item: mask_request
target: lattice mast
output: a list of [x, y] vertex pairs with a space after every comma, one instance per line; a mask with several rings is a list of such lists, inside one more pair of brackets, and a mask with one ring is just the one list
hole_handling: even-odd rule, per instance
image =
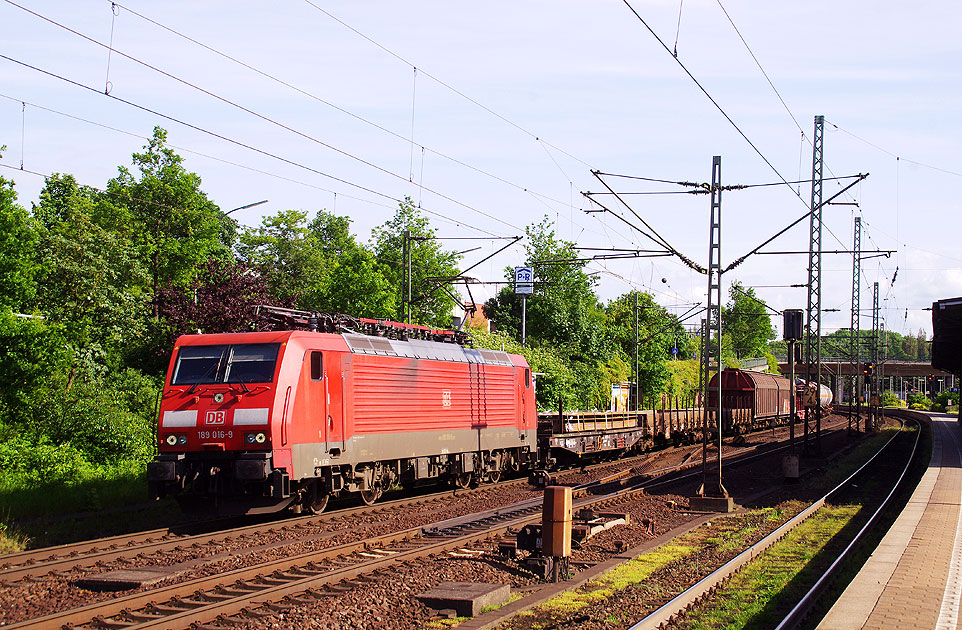
[[[704, 338], [704, 349], [702, 364], [705, 377], [705, 392], [704, 431], [707, 448], [708, 420], [713, 412], [717, 422], [718, 454], [717, 476], [709, 477], [705, 468], [703, 483], [698, 494], [705, 496], [726, 498], [729, 496], [722, 482], [722, 434], [723, 420], [722, 416], [721, 339], [721, 210], [722, 193], [721, 178], [721, 156], [714, 156], [712, 167], [711, 202], [708, 270], [708, 283], [707, 320]], [[712, 351], [716, 359], [715, 367], [718, 371], [717, 386], [717, 395], [713, 409], [708, 408], [710, 373]], [[713, 331], [715, 335], [715, 342], [711, 340]]]
[[[807, 322], [807, 330], [805, 350], [806, 380], [817, 388], [821, 382], [821, 269], [822, 247], [822, 196], [823, 138], [824, 116], [818, 114], [815, 118], [813, 141], [813, 158], [808, 279]], [[820, 448], [821, 406], [817, 405], [815, 410], [816, 428], [816, 445]], [[805, 426], [805, 443], [808, 444], [809, 420], [810, 414], [806, 413]]]
[[850, 333], [850, 354], [853, 367], [853, 374], [849, 405], [849, 428], [851, 431], [854, 405], [857, 429], [861, 418], [859, 378], [861, 371], [860, 348], [860, 257], [861, 222], [860, 216], [854, 218], [853, 261], [852, 302]]
[[[879, 395], [878, 387], [879, 343], [879, 283], [875, 282], [873, 288], [872, 334], [871, 358], [873, 369], [870, 381], [871, 383], [870, 392], [873, 397]], [[877, 405], [872, 405], [876, 410], [874, 415], [877, 414]], [[878, 428], [877, 417], [876, 419], [876, 429]]]

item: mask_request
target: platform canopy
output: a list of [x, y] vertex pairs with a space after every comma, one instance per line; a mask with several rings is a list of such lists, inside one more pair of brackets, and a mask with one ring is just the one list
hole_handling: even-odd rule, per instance
[[932, 309], [933, 329], [933, 337], [931, 355], [932, 367], [962, 376], [962, 297], [950, 299], [940, 300], [933, 303]]

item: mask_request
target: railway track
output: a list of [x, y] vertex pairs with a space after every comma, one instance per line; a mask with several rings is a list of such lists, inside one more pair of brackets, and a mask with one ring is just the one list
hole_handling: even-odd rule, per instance
[[[809, 518], [821, 507], [861, 475], [871, 474], [873, 464], [901, 433], [900, 431], [887, 441], [872, 458], [848, 477], [776, 530], [633, 625], [628, 630], [654, 630], [661, 627], [673, 618], [691, 608], [744, 566]], [[893, 482], [891, 489], [885, 498], [840, 555], [817, 577], [809, 590], [777, 625], [777, 630], [787, 630], [798, 627], [815, 606], [841, 565], [856, 548], [861, 538], [876, 521], [904, 480], [917, 452], [919, 433], [916, 433], [914, 444], [901, 472]]]
[[[483, 486], [475, 489], [439, 492], [412, 499], [389, 501], [371, 507], [365, 506], [346, 508], [316, 516], [304, 516], [233, 528], [212, 533], [182, 535], [167, 529], [159, 529], [0, 556], [0, 583], [15, 581], [105, 564], [121, 558], [176, 550], [199, 545], [219, 545], [226, 541], [255, 537], [282, 528], [290, 530], [296, 535], [298, 531], [316, 524], [348, 516], [387, 512], [407, 509], [414, 505], [422, 505], [447, 501], [453, 496], [463, 497], [484, 492], [493, 486]], [[498, 487], [506, 487], [527, 485], [525, 480], [503, 481]]]
[[[14, 624], [9, 628], [58, 628], [68, 625], [74, 627], [125, 628], [180, 627], [213, 622], [237, 615], [249, 619], [272, 614], [342, 594], [362, 582], [378, 580], [378, 572], [395, 565], [415, 562], [422, 558], [447, 552], [480, 553], [471, 546], [540, 520], [541, 498], [536, 497], [466, 517], [445, 520], [426, 527], [416, 527], [318, 551], [312, 551], [211, 576], [192, 579], [177, 584], [137, 593]], [[670, 479], [627, 480], [619, 472], [577, 488], [575, 508], [612, 509], [661, 484], [678, 483], [697, 476], [698, 472], [687, 472]], [[769, 448], [757, 453], [753, 447], [725, 455], [732, 458], [729, 465], [750, 462], [753, 458], [770, 455], [777, 450]], [[595, 496], [588, 495], [590, 490], [617, 483], [626, 486]], [[672, 471], [694, 465], [689, 462], [670, 467]]]
[[[299, 528], [304, 523], [321, 522], [329, 518], [331, 514], [363, 514], [388, 508], [402, 509], [434, 500], [445, 500], [460, 494], [485, 491], [490, 485], [472, 489], [447, 490], [417, 497], [384, 502], [372, 507], [365, 506], [339, 509], [320, 516], [305, 516], [223, 530], [218, 534], [191, 534], [186, 532], [214, 528], [216, 524], [200, 522], [177, 529], [164, 528], [32, 550], [0, 556], [0, 584], [13, 581], [107, 563], [132, 554], [148, 553], [169, 551], [209, 539], [211, 543], [218, 543], [226, 537], [253, 536], [274, 529], [279, 521], [285, 527]], [[630, 465], [655, 461], [664, 453], [689, 454], [701, 448], [698, 444], [659, 451], [621, 460], [620, 465]], [[612, 466], [609, 461], [582, 467], [582, 472]], [[525, 484], [524, 479], [501, 481], [500, 487]], [[557, 474], [557, 480], [571, 472], [567, 471]]]
[[[396, 499], [371, 506], [345, 507], [319, 515], [302, 516], [232, 528], [211, 533], [187, 534], [164, 528], [0, 556], [0, 584], [14, 582], [25, 579], [37, 579], [50, 574], [61, 574], [86, 568], [100, 566], [120, 559], [172, 551], [200, 545], [218, 546], [229, 540], [251, 539], [282, 528], [291, 531], [295, 537], [303, 530], [334, 519], [372, 514], [385, 515], [393, 511], [404, 511], [414, 506], [445, 505], [454, 497], [469, 497], [487, 492], [496, 487], [502, 489], [528, 486], [526, 479], [503, 480], [497, 485], [485, 485], [470, 489], [447, 490], [411, 498]], [[616, 464], [606, 462], [587, 466], [582, 470], [588, 473], [613, 467], [643, 465], [659, 456], [650, 454], [622, 460]], [[578, 475], [577, 471], [568, 471], [559, 476], [562, 481], [565, 475]], [[202, 523], [194, 525], [192, 529], [203, 527]], [[626, 470], [615, 474], [625, 474]]]

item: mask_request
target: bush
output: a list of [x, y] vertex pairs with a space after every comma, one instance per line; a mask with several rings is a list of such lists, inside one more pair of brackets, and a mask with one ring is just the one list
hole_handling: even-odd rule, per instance
[[154, 401], [158, 390], [150, 379], [130, 369], [115, 376], [109, 376], [98, 382], [75, 382], [71, 389], [55, 388], [51, 391], [42, 416], [37, 418], [36, 425], [40, 432], [38, 436], [56, 444], [68, 443], [84, 454], [90, 462], [98, 464], [114, 463], [123, 460], [145, 461], [153, 452]]
[[16, 317], [9, 311], [0, 311], [0, 383], [4, 384], [0, 390], [0, 421], [8, 425], [31, 424], [33, 411], [37, 404], [42, 405], [46, 400], [44, 384], [49, 380], [51, 374], [63, 374], [68, 371], [71, 357], [61, 326], [39, 319], [25, 319]]
[[959, 394], [955, 392], [943, 391], [936, 396], [931, 407], [933, 411], [945, 412], [950, 403], [952, 406], [957, 408], [959, 404]]
[[886, 390], [883, 394], [882, 398], [882, 402], [883, 406], [888, 407], [896, 407], [900, 408], [904, 406], [904, 403], [890, 390]]
[[17, 436], [0, 443], [0, 470], [4, 471], [6, 485], [37, 485], [50, 482], [72, 482], [88, 476], [92, 468], [81, 452], [68, 443], [60, 444], [53, 444], [45, 440], [35, 441], [23, 436]]
[[907, 402], [910, 409], [919, 410], [930, 410], [933, 402], [923, 394], [909, 394], [907, 397]]

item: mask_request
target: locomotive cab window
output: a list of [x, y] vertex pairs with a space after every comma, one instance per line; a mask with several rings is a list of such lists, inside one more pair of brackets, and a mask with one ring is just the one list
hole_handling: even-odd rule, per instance
[[319, 351], [311, 351], [310, 355], [311, 377], [312, 380], [321, 380], [323, 377], [323, 364], [322, 353]]
[[531, 378], [530, 370], [529, 368], [525, 368], [525, 386], [526, 388], [530, 388]]
[[190, 346], [180, 347], [171, 383], [175, 385], [230, 383], [267, 383], [272, 382], [280, 344], [274, 343], [248, 344]]

